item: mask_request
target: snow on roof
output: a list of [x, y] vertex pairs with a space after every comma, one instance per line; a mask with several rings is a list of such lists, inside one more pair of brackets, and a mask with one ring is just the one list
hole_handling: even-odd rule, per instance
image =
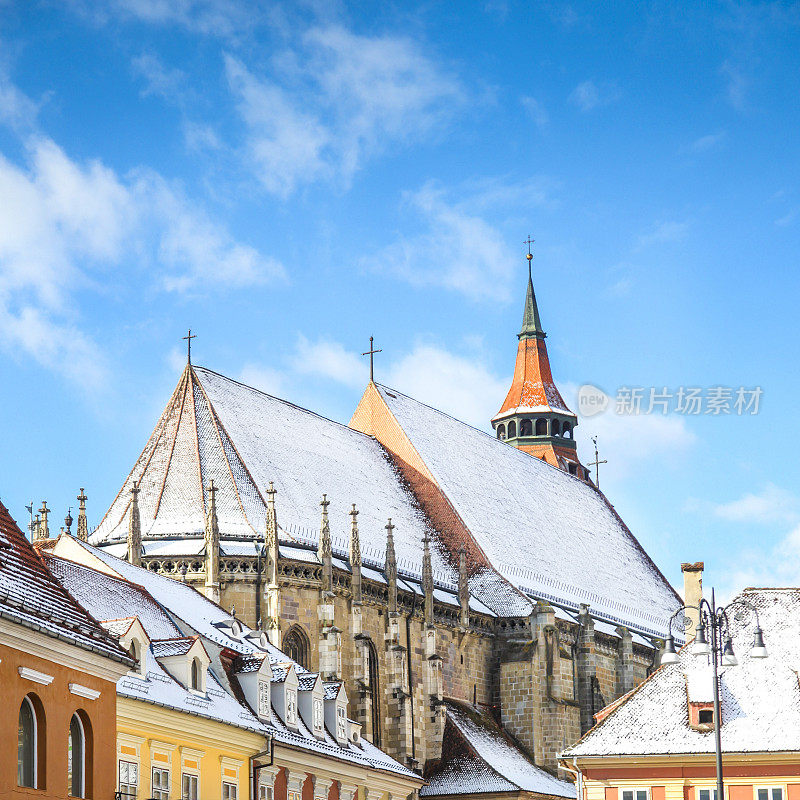
[[0, 502], [0, 615], [28, 627], [81, 648], [129, 665], [133, 662], [106, 630], [65, 590], [48, 570], [30, 543], [18, 527], [4, 505]]
[[454, 795], [502, 791], [524, 791], [542, 795], [575, 798], [575, 786], [570, 782], [560, 780], [531, 761], [516, 747], [488, 714], [460, 702], [446, 700], [447, 722], [444, 745], [455, 755], [444, 762], [443, 768], [428, 777], [429, 785], [420, 790], [420, 796]]
[[[740, 664], [721, 669], [720, 678], [722, 713], [721, 742], [723, 752], [800, 751], [800, 689], [797, 671], [800, 666], [800, 589], [748, 589], [738, 597], [756, 606], [769, 656], [763, 659], [752, 658], [749, 653], [753, 643], [755, 617], [741, 604], [734, 604], [728, 611], [734, 648]], [[690, 645], [680, 651], [678, 663], [661, 667], [578, 743], [564, 752], [564, 757], [714, 753], [714, 734], [689, 728], [687, 699], [708, 697], [710, 684], [708, 657], [693, 655]]]
[[175, 637], [177, 638], [157, 640], [151, 642], [151, 648], [156, 658], [165, 658], [187, 654], [192, 647], [196, 640], [194, 637]]
[[663, 635], [670, 614], [679, 606], [679, 598], [601, 493], [591, 485], [443, 413], [378, 384], [381, 397], [442, 490], [494, 568], [528, 595], [575, 607], [586, 602], [594, 614], [655, 635]]

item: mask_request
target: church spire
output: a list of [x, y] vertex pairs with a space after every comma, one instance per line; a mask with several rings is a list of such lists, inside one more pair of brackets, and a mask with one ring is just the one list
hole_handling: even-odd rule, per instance
[[533, 256], [531, 250], [532, 239], [528, 236], [528, 251], [527, 256], [529, 277], [525, 302], [522, 326], [518, 338], [520, 339], [533, 337], [545, 339], [546, 335], [542, 328], [532, 280], [532, 264]]
[[386, 526], [387, 536], [385, 563], [385, 575], [388, 586], [388, 612], [397, 614], [397, 564], [394, 543], [393, 532], [395, 528], [390, 517]]
[[566, 405], [553, 379], [545, 340], [546, 335], [542, 327], [532, 281], [532, 238], [527, 238], [528, 279], [522, 326], [518, 335], [517, 354], [512, 384], [499, 411], [491, 421], [498, 438], [533, 456], [579, 477], [588, 478], [587, 470], [579, 463], [573, 432], [578, 422], [577, 417]]
[[423, 544], [422, 573], [422, 586], [424, 598], [424, 615], [425, 623], [428, 627], [432, 627], [434, 623], [433, 592], [434, 587], [430, 547], [428, 533], [426, 528], [424, 535]]
[[220, 536], [215, 497], [217, 490], [212, 479], [209, 484], [208, 490], [209, 500], [208, 510], [206, 514], [205, 541], [205, 596], [217, 604], [220, 600], [219, 571]]
[[328, 513], [328, 507], [330, 503], [327, 499], [327, 495], [323, 493], [323, 498], [320, 504], [322, 508], [322, 515], [318, 549], [318, 556], [322, 564], [322, 587], [323, 593], [328, 593], [332, 592], [332, 545]]
[[359, 533], [357, 521], [358, 511], [354, 503], [350, 512], [351, 520], [351, 527], [349, 547], [349, 557], [351, 572], [352, 597], [354, 604], [361, 604], [362, 598], [361, 564], [362, 564]]

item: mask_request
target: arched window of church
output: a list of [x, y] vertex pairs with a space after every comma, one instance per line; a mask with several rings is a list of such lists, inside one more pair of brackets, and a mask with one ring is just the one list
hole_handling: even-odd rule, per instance
[[505, 426], [503, 425], [498, 425], [497, 430], [497, 438], [503, 440], [506, 438], [505, 431]]
[[547, 435], [547, 420], [541, 418], [536, 420], [536, 435]]
[[371, 714], [372, 736], [372, 743], [377, 747], [381, 747], [380, 710], [380, 700], [379, 669], [377, 653], [374, 644], [370, 641], [368, 644], [368, 659], [369, 687], [371, 698]]
[[532, 433], [532, 425], [531, 420], [525, 419], [521, 421], [520, 428], [520, 436], [530, 436]]
[[551, 435], [558, 436], [561, 432], [560, 428], [560, 424], [558, 420], [552, 420], [551, 427]]
[[43, 720], [34, 703], [38, 699], [29, 695], [24, 697], [19, 711], [18, 730], [18, 785], [22, 787], [35, 788], [44, 788], [39, 779], [39, 775], [43, 773], [42, 766], [39, 762], [39, 755], [44, 753], [44, 747], [39, 746], [41, 736], [43, 740]]
[[284, 635], [282, 650], [286, 655], [306, 669], [309, 669], [309, 661], [310, 645], [308, 637], [300, 626], [295, 625]]
[[508, 438], [516, 438], [516, 423], [512, 420], [508, 425]]
[[565, 422], [563, 426], [563, 436], [567, 437], [568, 438], [572, 438], [572, 429], [569, 423]]

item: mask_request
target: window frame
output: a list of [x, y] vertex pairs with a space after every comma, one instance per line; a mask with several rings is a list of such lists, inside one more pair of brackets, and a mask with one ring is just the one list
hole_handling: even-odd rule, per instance
[[[138, 761], [131, 761], [127, 759], [118, 758], [118, 779], [117, 784], [119, 793], [125, 798], [138, 798], [139, 777], [140, 770]], [[127, 765], [128, 777], [130, 779], [130, 768], [132, 765], [135, 769], [135, 776], [136, 780], [133, 783], [129, 780], [123, 782], [122, 777], [122, 764]], [[131, 787], [135, 788], [132, 794], [128, 789]], [[123, 794], [123, 786], [127, 787]]]
[[[223, 779], [221, 789], [221, 800], [238, 800], [238, 782], [227, 781]], [[226, 796], [226, 787], [230, 790]]]
[[701, 792], [708, 792], [708, 796], [707, 800], [717, 800], [717, 787], [715, 786], [708, 787], [704, 786], [702, 787], [695, 787], [696, 792], [698, 800], [702, 800], [701, 796]]
[[[183, 771], [181, 774], [181, 800], [199, 800], [200, 794], [199, 795], [200, 777], [196, 772], [191, 772]], [[187, 794], [183, 785], [187, 782], [191, 785], [192, 781], [194, 783], [195, 791], [194, 795]]]
[[[164, 767], [153, 765], [151, 768], [151, 800], [169, 800], [169, 796], [171, 789], [171, 771], [169, 767]], [[166, 775], [166, 787], [160, 786], [156, 789], [155, 782], [155, 774], [158, 772]], [[156, 792], [160, 793], [157, 796]]]
[[[759, 792], [764, 791], [768, 792], [767, 800], [786, 800], [787, 794], [786, 785], [771, 785], [767, 786], [754, 786], [754, 800], [761, 800]], [[776, 799], [775, 794], [776, 790], [780, 793], [780, 797]]]
[[642, 786], [636, 786], [632, 787], [620, 787], [620, 800], [626, 800], [625, 795], [626, 792], [631, 792], [632, 794], [631, 800], [641, 800], [637, 796], [639, 792], [644, 792], [645, 796], [644, 800], [651, 800], [651, 794], [650, 787]]
[[[29, 695], [25, 695], [20, 706], [18, 717], [18, 749], [17, 786], [20, 788], [29, 788], [38, 789], [38, 766], [39, 727], [36, 709]], [[32, 722], [31, 743], [31, 777], [32, 781], [31, 785], [20, 783], [20, 753], [19, 730], [19, 717], [22, 712], [22, 708], [26, 706], [26, 703], [29, 710]]]
[[[68, 733], [68, 756], [67, 760], [68, 796], [76, 798], [86, 798], [86, 760], [87, 738], [84, 724], [79, 713], [75, 711], [70, 718]], [[79, 777], [80, 783], [78, 795], [74, 793], [75, 777], [75, 761], [72, 724], [76, 721], [80, 738], [80, 761], [79, 765], [80, 771]]]

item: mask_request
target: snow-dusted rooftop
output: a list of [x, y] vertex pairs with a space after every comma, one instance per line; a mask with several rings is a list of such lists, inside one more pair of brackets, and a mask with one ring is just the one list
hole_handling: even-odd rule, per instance
[[586, 602], [594, 613], [656, 635], [664, 635], [668, 618], [680, 602], [675, 592], [601, 493], [591, 485], [458, 420], [389, 388], [377, 385], [380, 396], [493, 568], [527, 594], [573, 607]]
[[428, 776], [429, 784], [420, 790], [420, 796], [438, 796], [522, 791], [541, 795], [571, 798], [576, 796], [574, 784], [560, 780], [548, 772], [538, 767], [517, 749], [491, 718], [485, 713], [459, 702], [446, 700], [447, 716], [444, 746], [450, 755], [441, 767]]
[[[728, 613], [738, 665], [722, 668], [720, 680], [722, 712], [721, 744], [726, 753], [800, 751], [800, 687], [797, 680], [800, 667], [800, 589], [747, 589], [739, 597], [756, 606], [769, 656], [763, 659], [752, 658], [749, 653], [753, 643], [755, 621], [753, 613], [740, 604], [733, 604]], [[688, 702], [706, 702], [712, 697], [708, 656], [693, 655], [690, 645], [681, 649], [679, 663], [661, 667], [623, 702], [563, 755], [566, 759], [574, 757], [714, 753], [714, 734], [689, 727]]]

